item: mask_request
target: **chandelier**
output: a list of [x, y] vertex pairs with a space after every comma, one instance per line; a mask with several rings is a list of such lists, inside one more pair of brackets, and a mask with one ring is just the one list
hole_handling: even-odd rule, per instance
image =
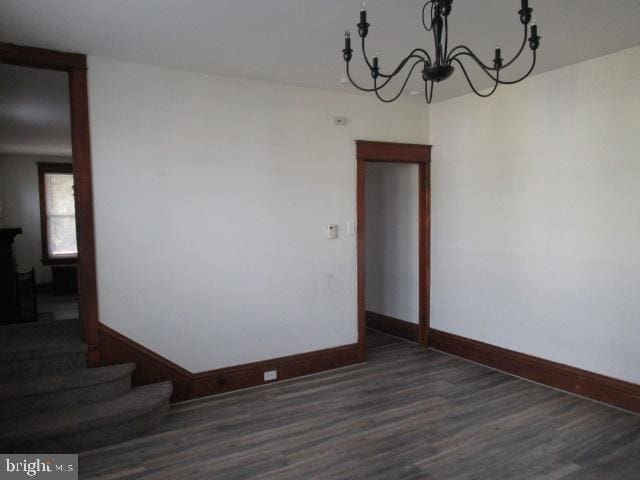
[[[353, 79], [350, 70], [350, 63], [353, 52], [350, 32], [346, 30], [343, 57], [346, 63], [346, 73], [349, 80], [357, 89], [367, 92], [374, 92], [378, 99], [386, 103], [393, 102], [401, 96], [414, 70], [420, 65], [425, 87], [425, 96], [427, 103], [432, 103], [434, 84], [448, 79], [455, 71], [454, 65], [459, 66], [473, 92], [480, 97], [490, 97], [500, 85], [516, 84], [530, 75], [536, 65], [536, 52], [540, 43], [537, 26], [532, 19], [533, 10], [529, 6], [528, 0], [521, 0], [521, 8], [518, 13], [520, 21], [524, 28], [524, 37], [521, 45], [514, 57], [506, 62], [502, 57], [500, 41], [496, 47], [492, 65], [485, 64], [469, 47], [462, 44], [449, 49], [448, 28], [448, 19], [452, 9], [453, 0], [427, 0], [422, 9], [422, 24], [427, 32], [432, 32], [435, 46], [434, 58], [423, 48], [413, 49], [398, 65], [394, 70], [385, 73], [380, 67], [379, 58], [377, 52], [370, 61], [366, 51], [365, 40], [368, 34], [370, 25], [367, 21], [367, 14], [364, 1], [357, 26], [362, 45], [362, 54], [374, 82], [371, 88], [360, 85]], [[528, 41], [532, 55], [531, 66], [521, 78], [507, 80], [502, 77], [503, 70], [512, 65], [522, 54]], [[473, 61], [493, 83], [493, 87], [485, 92], [480, 91], [472, 81], [463, 61]], [[390, 84], [391, 80], [402, 73], [409, 64], [407, 75], [396, 95], [388, 98], [382, 96], [381, 91]]]

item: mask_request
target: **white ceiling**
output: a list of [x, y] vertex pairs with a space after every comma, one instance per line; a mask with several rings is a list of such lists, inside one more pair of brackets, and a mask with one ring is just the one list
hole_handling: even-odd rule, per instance
[[[341, 54], [345, 27], [353, 30], [356, 44], [355, 26], [360, 8], [360, 0], [36, 0], [3, 0], [0, 12], [0, 41], [44, 47], [228, 76], [254, 79], [315, 88], [355, 92], [351, 85], [339, 85], [339, 79], [345, 75]], [[529, 0], [543, 36], [536, 73], [564, 66], [640, 44], [640, 0]], [[501, 40], [505, 58], [516, 49], [523, 37], [517, 14], [521, 0], [455, 0], [450, 20], [451, 44], [465, 43], [472, 46], [485, 61], [491, 61], [496, 40]], [[420, 26], [421, 0], [366, 0], [370, 23], [369, 52], [380, 51], [382, 68], [394, 66], [407, 52], [416, 47], [432, 48], [431, 37]], [[436, 89], [436, 101], [467, 93], [468, 89], [460, 71]], [[415, 72], [415, 78], [406, 92], [423, 89], [419, 74]], [[363, 69], [354, 69], [355, 75], [363, 80], [371, 80]], [[356, 54], [352, 63], [360, 65], [361, 58]]]
[[70, 134], [70, 120], [67, 73], [0, 64], [0, 153], [11, 154], [27, 154], [71, 156]]

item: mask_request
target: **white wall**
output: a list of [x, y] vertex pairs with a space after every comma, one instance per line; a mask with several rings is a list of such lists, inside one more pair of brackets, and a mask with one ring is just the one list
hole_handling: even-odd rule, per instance
[[23, 233], [17, 236], [14, 243], [19, 272], [25, 272], [35, 267], [36, 283], [47, 283], [51, 281], [51, 268], [41, 264], [42, 255], [38, 176], [37, 162], [71, 163], [71, 158], [64, 157], [6, 154], [0, 154], [0, 226], [9, 227], [22, 227]]
[[418, 166], [409, 164], [367, 163], [365, 170], [365, 213], [366, 291], [365, 296], [367, 310], [417, 324], [419, 320], [419, 265], [418, 261], [419, 241], [418, 216], [419, 204]]
[[430, 139], [433, 144], [432, 283], [432, 327], [522, 352], [638, 383], [640, 378], [640, 47], [536, 76], [515, 87], [504, 87], [488, 101], [469, 95], [434, 105], [430, 110]]
[[[356, 260], [355, 237], [345, 236], [344, 224], [356, 218], [355, 138], [405, 142], [425, 142], [427, 113], [423, 104], [398, 103], [388, 107], [369, 97], [212, 76], [91, 57], [89, 61], [89, 87], [94, 180], [99, 305], [101, 321], [191, 371], [200, 371], [353, 343], [356, 339]], [[339, 240], [326, 240], [326, 227], [330, 222], [341, 225]], [[346, 127], [331, 126], [330, 115], [344, 115], [351, 120]]]

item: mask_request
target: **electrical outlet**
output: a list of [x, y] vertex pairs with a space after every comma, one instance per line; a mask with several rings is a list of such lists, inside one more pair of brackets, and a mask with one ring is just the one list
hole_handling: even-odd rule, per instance
[[264, 382], [277, 380], [277, 370], [270, 370], [272, 371], [268, 371], [264, 372]]

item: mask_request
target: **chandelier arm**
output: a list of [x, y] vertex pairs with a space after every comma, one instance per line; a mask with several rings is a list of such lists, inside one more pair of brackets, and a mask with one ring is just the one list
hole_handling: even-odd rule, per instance
[[[360, 85], [352, 78], [350, 70], [350, 62], [346, 62], [346, 73], [348, 78], [353, 86], [362, 91], [367, 92], [374, 92], [380, 90], [390, 83], [391, 81], [400, 70], [393, 75], [389, 76], [383, 81], [381, 85], [376, 86], [377, 82], [374, 80], [374, 88], [370, 88], [364, 87]], [[409, 77], [410, 76], [417, 63], [425, 62], [425, 59], [417, 55], [409, 55], [403, 62], [402, 66], [406, 65], [407, 61], [411, 58], [419, 58], [412, 67], [409, 73]], [[405, 83], [406, 86], [406, 80]]]
[[[363, 36], [361, 43], [362, 54], [365, 61], [370, 71], [372, 71], [373, 67], [367, 56], [366, 52], [365, 43], [365, 39]], [[386, 75], [382, 74], [381, 75], [381, 76], [386, 77]]]
[[456, 62], [464, 69], [463, 65], [459, 58], [460, 57], [466, 56], [470, 57], [473, 61], [475, 61], [478, 66], [491, 80], [495, 82], [496, 78], [487, 66], [482, 63], [473, 53], [464, 52], [460, 52], [454, 56], [450, 61], [450, 63]]
[[503, 64], [501, 68], [505, 68], [508, 67], [514, 63], [520, 56], [524, 50], [525, 47], [527, 42], [528, 34], [528, 25], [524, 25], [524, 35], [522, 43], [518, 51], [511, 60]]
[[426, 31], [430, 31], [432, 30], [432, 26], [427, 26], [427, 25], [425, 21], [425, 12], [428, 5], [431, 4], [431, 12], [430, 17], [432, 20], [433, 16], [433, 4], [434, 4], [433, 0], [429, 0], [427, 1], [426, 1], [422, 9], [422, 24]]
[[[416, 48], [401, 62], [391, 74], [385, 74], [378, 70], [378, 76], [385, 78], [390, 79], [399, 73], [409, 60], [413, 58], [418, 58], [424, 61], [428, 61], [431, 65], [431, 58], [428, 52], [421, 48]], [[366, 53], [365, 43], [365, 39], [363, 37], [362, 42], [362, 51], [363, 57], [370, 71], [373, 71], [373, 66], [369, 60]], [[425, 58], [417, 54], [417, 52], [422, 53], [427, 57]]]
[[[449, 64], [452, 60], [458, 56], [463, 54], [467, 54], [472, 57], [473, 57], [476, 62], [487, 70], [493, 71], [497, 71], [498, 69], [489, 65], [484, 64], [474, 52], [470, 48], [465, 45], [459, 45], [454, 48], [450, 52], [446, 63]], [[504, 63], [500, 69], [503, 69], [511, 65], [519, 58], [523, 51], [526, 45], [528, 34], [528, 28], [525, 24], [524, 31], [524, 37], [521, 45], [518, 51], [512, 59], [508, 62]], [[463, 50], [453, 55], [458, 49]]]
[[422, 60], [424, 60], [430, 64], [432, 64], [432, 60], [430, 54], [425, 50], [421, 48], [416, 48], [408, 55], [412, 56], [414, 55], [418, 52], [421, 53], [426, 57]]
[[436, 34], [435, 29], [432, 29], [433, 34], [434, 48], [434, 50], [435, 62], [437, 66], [439, 63], [440, 57], [438, 47], [437, 35]]
[[[346, 67], [346, 71], [347, 77], [353, 86], [362, 91], [367, 92], [372, 92], [376, 91], [376, 88], [369, 88], [360, 86], [352, 77], [350, 71], [350, 64], [351, 63], [347, 62]], [[392, 78], [387, 78], [377, 89], [383, 88], [390, 82]], [[375, 81], [374, 84], [375, 86]]]
[[429, 87], [429, 81], [425, 82], [425, 96], [427, 104], [431, 104], [433, 97], [434, 81], [431, 81]]
[[437, 29], [433, 28], [434, 45], [435, 53], [435, 60], [437, 65], [441, 65], [442, 63], [442, 54], [440, 40], [442, 39], [438, 37]]
[[528, 71], [522, 76], [518, 79], [517, 80], [507, 81], [499, 80], [500, 84], [507, 85], [512, 85], [520, 82], [529, 76], [533, 71], [536, 65], [537, 59], [537, 57], [536, 50], [533, 50], [533, 54], [532, 63]]
[[445, 62], [442, 62], [446, 64], [446, 60], [448, 55], [448, 16], [444, 16], [445, 35], [445, 39], [443, 57], [445, 60]]
[[475, 94], [478, 96], [486, 98], [494, 94], [497, 88], [500, 83], [499, 78], [499, 71], [496, 80], [495, 78], [495, 83], [492, 89], [488, 94], [484, 94], [477, 90], [469, 76], [462, 62], [458, 59], [454, 57], [454, 61], [459, 64], [464, 75], [469, 85]]
[[463, 65], [457, 57], [464, 56], [468, 56], [473, 59], [484, 72], [488, 76], [493, 80], [497, 81], [501, 84], [506, 85], [512, 85], [520, 82], [530, 75], [535, 67], [536, 63], [537, 56], [535, 50], [533, 50], [532, 63], [528, 71], [524, 75], [519, 78], [515, 80], [499, 80], [499, 74], [502, 69], [498, 70], [496, 76], [479, 61], [476, 57], [465, 52], [461, 52], [457, 54], [452, 60], [457, 62], [458, 64]]
[[[365, 39], [363, 36], [361, 43], [362, 54], [365, 61], [370, 71], [374, 70], [373, 69], [373, 66], [368, 57], [366, 53], [365, 43]], [[383, 77], [388, 77], [387, 75], [381, 74], [379, 75]]]
[[[427, 59], [419, 55], [412, 53], [405, 58], [396, 68], [392, 73], [387, 75], [383, 75], [379, 73], [379, 76], [386, 78], [390, 80], [396, 76], [405, 66], [411, 59], [417, 59], [417, 63], [421, 63], [427, 62]], [[415, 64], [411, 68], [412, 71]]]
[[415, 67], [424, 61], [420, 60], [414, 62], [405, 79], [400, 90], [393, 98], [389, 99], [384, 99], [379, 93], [382, 87], [376, 87], [378, 79], [374, 78], [374, 86], [375, 90], [374, 91], [379, 100], [385, 103], [389, 103], [393, 102], [399, 98], [403, 93]]

